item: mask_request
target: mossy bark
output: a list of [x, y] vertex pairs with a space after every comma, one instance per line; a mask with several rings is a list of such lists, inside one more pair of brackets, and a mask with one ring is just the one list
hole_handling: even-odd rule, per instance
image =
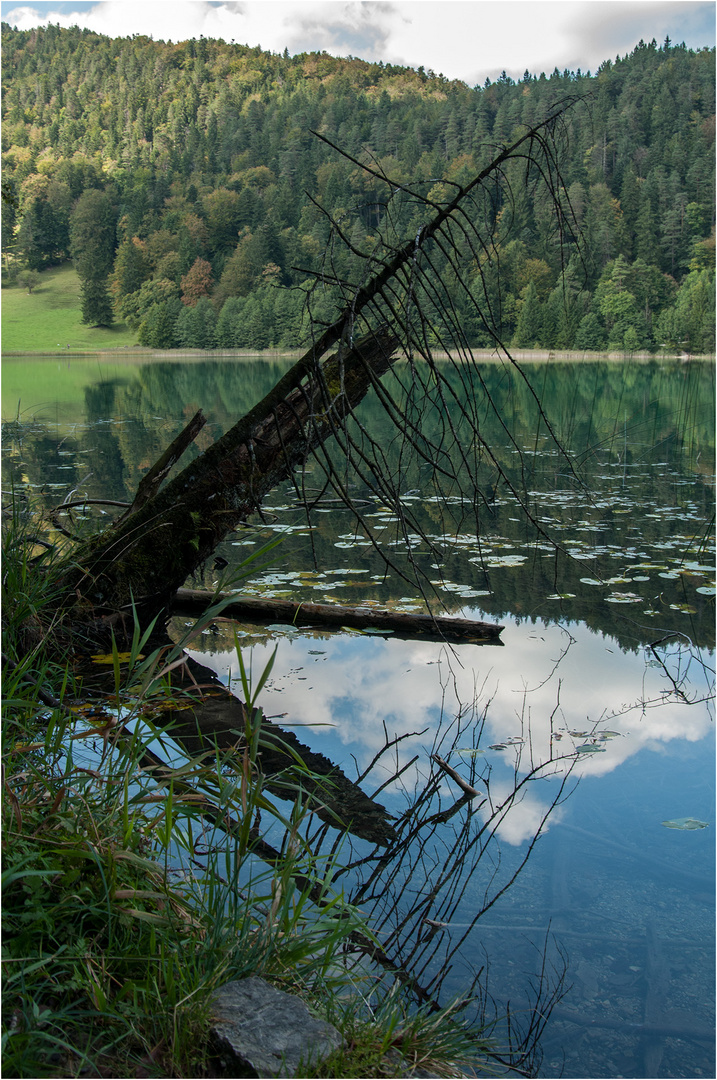
[[308, 453], [340, 427], [351, 410], [361, 401], [372, 384], [391, 367], [398, 339], [383, 329], [339, 350], [325, 362], [310, 364], [305, 356], [252, 411], [149, 500], [76, 549], [64, 575], [65, 596], [72, 620], [85, 622], [130, 611], [134, 604], [143, 622], [168, 608], [175, 593], [197, 566], [202, 565], [222, 539], [260, 505], [266, 493], [286, 478]]

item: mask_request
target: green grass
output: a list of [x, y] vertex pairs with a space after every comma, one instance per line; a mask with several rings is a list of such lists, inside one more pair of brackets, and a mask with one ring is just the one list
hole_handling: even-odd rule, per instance
[[[110, 686], [93, 700], [91, 712], [78, 699], [72, 671], [55, 657], [68, 647], [58, 618], [54, 551], [37, 543], [43, 524], [19, 502], [11, 508], [3, 533], [3, 607], [4, 653], [2, 729], [4, 799], [2, 805], [3, 1073], [17, 1077], [75, 1076], [88, 1067], [93, 1075], [126, 1076], [150, 1069], [153, 1076], [203, 1075], [209, 1050], [207, 1035], [212, 993], [224, 981], [250, 974], [266, 975], [287, 987], [330, 992], [339, 946], [363, 921], [331, 888], [332, 862], [314, 857], [301, 837], [303, 767], [299, 762], [283, 774], [288, 798], [296, 801], [288, 819], [265, 791], [256, 759], [263, 741], [261, 711], [248, 707], [243, 753], [213, 751], [167, 766], [162, 706], [174, 700], [170, 676], [184, 645], [148, 650], [148, 636], [136, 629], [128, 654], [110, 654]], [[288, 844], [280, 865], [268, 866], [256, 858], [254, 827], [259, 816], [284, 828]], [[314, 903], [294, 885], [299, 872], [318, 884]]]
[[18, 286], [2, 288], [2, 352], [46, 352], [71, 351], [94, 351], [130, 347], [137, 343], [136, 333], [122, 324], [107, 328], [95, 328], [84, 325], [81, 321], [79, 277], [71, 266], [63, 266], [41, 272], [39, 285], [30, 294]]
[[[177, 758], [177, 748], [168, 747], [164, 707], [177, 701], [170, 677], [189, 639], [150, 651], [148, 637], [137, 625], [127, 654], [111, 649], [106, 687], [86, 702], [65, 659], [69, 645], [58, 615], [57, 557], [41, 519], [23, 499], [9, 507], [3, 529], [2, 874], [2, 1066], [6, 1076], [205, 1076], [211, 1067], [208, 1037], [213, 992], [226, 981], [255, 973], [304, 998], [342, 1030], [348, 1047], [308, 1076], [402, 1075], [402, 1060], [431, 1065], [437, 1075], [456, 1075], [456, 1066], [476, 1055], [485, 1062], [492, 1043], [458, 1023], [452, 1006], [433, 1015], [415, 1012], [399, 988], [383, 988], [376, 972], [345, 966], [344, 949], [351, 934], [377, 944], [361, 914], [332, 885], [339, 857], [315, 854], [303, 828], [310, 812], [304, 791], [318, 780], [298, 758], [273, 780], [285, 789], [280, 803], [266, 791], [258, 761], [264, 741], [263, 714], [253, 703], [272, 667], [252, 682], [240, 663], [245, 702], [243, 728], [233, 749]], [[279, 828], [284, 835], [269, 862], [259, 833]], [[219, 613], [215, 607], [188, 634], [198, 633]]]
[[359, 1009], [354, 998], [335, 999], [327, 1017], [342, 1033], [346, 1044], [318, 1063], [306, 1062], [300, 1070], [301, 1077], [319, 1080], [338, 1077], [366, 1078], [406, 1076], [408, 1069], [419, 1069], [434, 1077], [490, 1076], [495, 1074], [489, 1058], [496, 1049], [496, 1041], [472, 1028], [459, 1017], [465, 1003], [457, 1002], [433, 1013], [428, 1007], [409, 1008], [405, 994], [395, 982], [387, 992], [384, 988], [364, 1001]]

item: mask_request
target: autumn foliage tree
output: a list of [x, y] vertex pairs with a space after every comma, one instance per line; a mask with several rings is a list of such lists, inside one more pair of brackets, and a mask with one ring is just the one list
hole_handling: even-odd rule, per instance
[[181, 278], [182, 302], [189, 307], [194, 307], [201, 297], [209, 296], [212, 285], [212, 266], [207, 260], [197, 257], [188, 273]]

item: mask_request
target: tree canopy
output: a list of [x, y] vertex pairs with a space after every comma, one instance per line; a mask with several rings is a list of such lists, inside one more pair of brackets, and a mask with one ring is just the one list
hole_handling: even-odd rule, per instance
[[[581, 244], [561, 234], [544, 187], [521, 181], [522, 162], [511, 163], [511, 198], [500, 195], [491, 210], [498, 225], [492, 251], [477, 260], [476, 270], [492, 290], [492, 318], [502, 340], [554, 348], [714, 348], [714, 308], [694, 299], [695, 274], [714, 280], [714, 51], [643, 41], [630, 55], [603, 63], [597, 73], [568, 72], [501, 80], [474, 88], [425, 71], [313, 53], [290, 57], [214, 40], [163, 43], [140, 37], [110, 39], [79, 28], [18, 31], [3, 25], [3, 172], [18, 201], [2, 243], [29, 269], [40, 269], [69, 257], [71, 223], [87, 191], [102, 191], [113, 205], [115, 263], [109, 280], [115, 316], [130, 323], [145, 343], [176, 339], [181, 311], [174, 303], [189, 275], [189, 306], [208, 295], [222, 330], [217, 343], [226, 348], [293, 346], [309, 331], [301, 285], [331, 257], [333, 281], [324, 280], [318, 315], [330, 321], [341, 305], [335, 281], [354, 281], [365, 271], [364, 259], [388, 225], [415, 235], [426, 216], [416, 204], [400, 216], [381, 175], [438, 203], [567, 95], [585, 97], [587, 107], [570, 116], [563, 173]], [[630, 270], [619, 316], [608, 298], [620, 259]], [[492, 338], [455, 296], [474, 345], [490, 345]], [[146, 303], [140, 291], [147, 282], [172, 282], [177, 292]], [[332, 222], [342, 222], [349, 244], [337, 244]], [[182, 339], [202, 348], [206, 330], [197, 323], [197, 338]], [[321, 133], [350, 156], [342, 157], [312, 132]], [[129, 242], [142, 257], [129, 271]]]

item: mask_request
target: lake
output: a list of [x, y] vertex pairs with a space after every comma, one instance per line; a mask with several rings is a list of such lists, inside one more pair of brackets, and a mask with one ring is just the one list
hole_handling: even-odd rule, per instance
[[[411, 533], [365, 484], [352, 489], [361, 520], [321, 492], [321, 477], [310, 469], [305, 484], [316, 489], [317, 506], [308, 520], [290, 484], [272, 493], [253, 529], [232, 536], [216, 553], [228, 566], [206, 565], [197, 582], [207, 587], [277, 536], [282, 544], [246, 568], [245, 591], [267, 596], [422, 610], [424, 606], [505, 625], [500, 646], [449, 645], [366, 634], [238, 627], [245, 657], [259, 673], [278, 645], [273, 671], [259, 699], [265, 710], [354, 778], [367, 770], [387, 739], [399, 739], [362, 782], [396, 816], [431, 774], [442, 817], [429, 845], [408, 845], [390, 868], [370, 863], [346, 879], [402, 957], [413, 957], [423, 980], [447, 997], [463, 993], [481, 968], [481, 1008], [509, 1006], [519, 1027], [557, 986], [564, 991], [541, 1034], [539, 1075], [577, 1077], [704, 1077], [714, 1076], [714, 369], [708, 362], [614, 362], [531, 364], [529, 375], [565, 452], [561, 453], [536, 420], [510, 372], [497, 363], [481, 364], [475, 400], [488, 393], [503, 423], [487, 410], [480, 415], [482, 439], [500, 450], [506, 482], [499, 481], [489, 457], [477, 457], [476, 478], [484, 498], [477, 513], [456, 490], [441, 499], [418, 465], [403, 461], [401, 511], [416, 529]], [[288, 364], [278, 358], [168, 359], [60, 356], [3, 360], [4, 490], [24, 491], [49, 508], [67, 496], [125, 501], [166, 445], [200, 406], [209, 418], [196, 443], [202, 450], [268, 390]], [[225, 679], [238, 677], [233, 625], [218, 620], [204, 634], [196, 652]], [[460, 793], [450, 774], [436, 770], [433, 752], [473, 785], [488, 779], [492, 814], [445, 815]], [[362, 407], [365, 424], [381, 438], [381, 411], [370, 400]], [[400, 920], [421, 895], [427, 898], [417, 919]], [[522, 491], [532, 519], [527, 519], [511, 488]], [[358, 842], [351, 850], [364, 859], [369, 847]], [[95, 519], [112, 507], [94, 507]]]

